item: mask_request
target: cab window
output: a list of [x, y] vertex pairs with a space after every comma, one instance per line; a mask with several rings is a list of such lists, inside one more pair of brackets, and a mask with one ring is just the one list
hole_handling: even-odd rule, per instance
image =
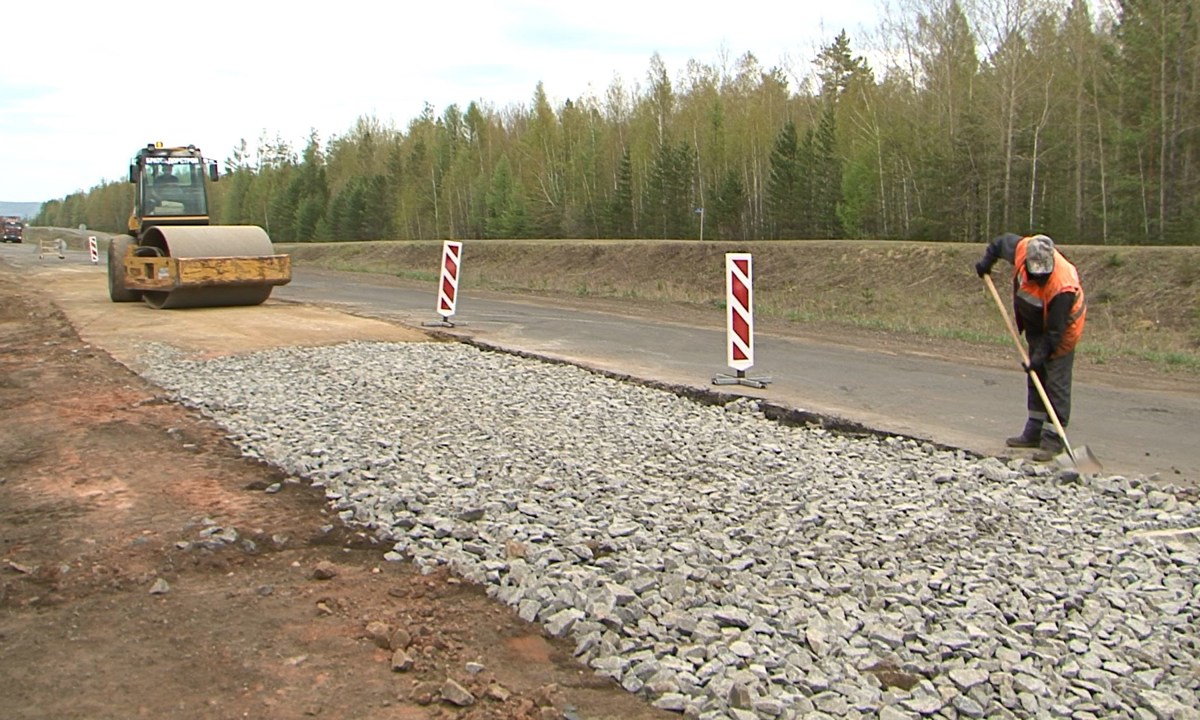
[[[202, 177], [203, 167], [197, 162], [181, 162], [173, 158], [154, 159], [147, 161], [144, 174], [143, 193], [143, 215], [157, 217], [203, 215], [207, 213]], [[166, 162], [151, 162], [160, 159]]]

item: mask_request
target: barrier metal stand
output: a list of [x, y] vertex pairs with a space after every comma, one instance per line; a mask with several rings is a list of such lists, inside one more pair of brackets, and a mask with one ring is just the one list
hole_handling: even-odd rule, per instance
[[436, 327], [451, 328], [468, 325], [467, 323], [461, 322], [453, 322], [448, 315], [439, 320], [427, 321], [420, 323], [424, 327]]
[[757, 376], [753, 377], [747, 376], [743, 370], [738, 370], [735, 375], [731, 375], [724, 373], [719, 373], [714, 376], [712, 380], [712, 384], [717, 385], [732, 385], [737, 384], [762, 389], [773, 380], [771, 376]]
[[65, 259], [65, 253], [67, 244], [65, 240], [59, 238], [52, 241], [48, 240], [42, 240], [39, 242], [38, 255], [39, 260], [44, 258], [46, 255], [55, 254], [60, 259]]
[[726, 253], [727, 313], [727, 362], [736, 374], [719, 373], [712, 378], [713, 385], [742, 385], [762, 389], [773, 380], [768, 376], [750, 376], [746, 373], [754, 364], [752, 269], [752, 257], [750, 253]]
[[421, 326], [430, 327], [457, 327], [456, 323], [451, 320], [455, 313], [461, 261], [462, 243], [453, 241], [445, 241], [443, 247], [438, 298], [437, 311], [441, 319], [436, 321], [423, 322]]

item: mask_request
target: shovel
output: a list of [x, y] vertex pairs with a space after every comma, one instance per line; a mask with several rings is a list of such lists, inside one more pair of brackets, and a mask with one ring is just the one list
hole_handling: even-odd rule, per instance
[[[1100, 462], [1086, 445], [1072, 449], [1065, 432], [1036, 372], [1029, 368], [1027, 372], [1059, 436], [1063, 440], [1065, 452], [1055, 457], [1055, 463], [1062, 469], [1074, 469], [1082, 473], [1095, 473], [1103, 470]], [[997, 291], [990, 275], [984, 274], [983, 279], [995, 302], [1015, 343], [1021, 358], [1023, 367], [1029, 367], [1029, 358], [1015, 326], [1008, 313], [1004, 303]]]

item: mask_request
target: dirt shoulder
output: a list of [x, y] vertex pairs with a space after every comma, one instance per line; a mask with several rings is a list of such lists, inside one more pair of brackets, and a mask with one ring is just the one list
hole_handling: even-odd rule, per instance
[[[108, 302], [100, 275], [67, 275], [52, 281], [0, 269], [0, 505], [0, 674], [6, 718], [251, 717], [292, 718], [668, 718], [573, 662], [570, 644], [552, 639], [473, 587], [444, 574], [421, 576], [408, 563], [384, 561], [385, 546], [340, 525], [317, 492], [239, 454], [213, 425], [169, 401], [130, 370], [147, 342], [166, 343], [198, 355], [239, 352], [286, 344], [319, 344], [349, 339], [422, 340], [418, 331], [314, 308], [270, 302], [259, 308], [210, 309], [167, 314]], [[469, 706], [451, 703], [459, 688], [470, 694]]]

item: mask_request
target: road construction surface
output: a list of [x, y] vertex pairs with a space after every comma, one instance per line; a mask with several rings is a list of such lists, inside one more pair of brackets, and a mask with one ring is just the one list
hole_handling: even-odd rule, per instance
[[101, 273], [64, 262], [18, 275], [0, 257], [0, 627], [5, 662], [0, 662], [0, 717], [7, 718], [270, 718], [274, 720], [564, 720], [666, 720], [671, 717], [608, 679], [588, 673], [573, 655], [574, 642], [555, 638], [444, 568], [429, 575], [410, 562], [388, 562], [389, 545], [364, 530], [344, 525], [323, 491], [243, 454], [221, 429], [113, 359], [137, 367], [146, 355], [174, 347], [185, 358], [283, 346], [316, 345], [361, 337], [384, 341], [424, 340], [419, 330], [306, 305], [275, 303], [256, 308], [211, 308], [167, 315], [135, 303], [109, 304]]
[[[531, 298], [480, 292], [462, 286], [452, 327], [433, 329], [493, 346], [573, 362], [604, 371], [662, 383], [743, 394], [847, 424], [915, 437], [987, 455], [1009, 456], [1002, 439], [1019, 431], [1025, 416], [1024, 376], [1002, 348], [987, 363], [943, 360], [935, 344], [874, 344], [855, 337], [855, 345], [836, 344], [791, 333], [784, 335], [758, 329], [755, 364], [747, 375], [771, 378], [766, 387], [712, 386], [714, 376], [731, 372], [725, 361], [725, 328], [708, 313], [689, 320], [673, 312], [669, 321], [654, 307], [604, 301]], [[1195, 429], [1200, 426], [1200, 388], [1184, 380], [1161, 377], [1110, 376], [1077, 367], [1073, 419], [1067, 433], [1075, 446], [1087, 444], [1103, 463], [1105, 474], [1145, 475], [1188, 486], [1200, 483], [1200, 450]], [[388, 277], [320, 271], [297, 267], [292, 283], [278, 289], [261, 311], [236, 315], [249, 323], [266, 316], [274, 306], [297, 303], [395, 323], [413, 330], [442, 319], [435, 312], [436, 286]], [[70, 286], [82, 290], [63, 310], [83, 320], [105, 314], [104, 259], [92, 265], [86, 253], [68, 251], [65, 259], [39, 258], [26, 245], [0, 248], [0, 258], [38, 275], [70, 273]], [[161, 313], [139, 306], [137, 316], [148, 322], [166, 322]]]

